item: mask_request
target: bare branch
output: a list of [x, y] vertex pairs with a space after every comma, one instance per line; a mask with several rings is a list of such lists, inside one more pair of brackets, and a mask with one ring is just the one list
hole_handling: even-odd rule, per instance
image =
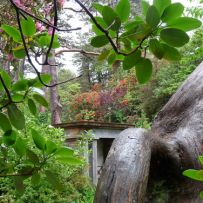
[[92, 56], [96, 56], [100, 55], [100, 53], [94, 52], [89, 52], [82, 49], [70, 49], [66, 48], [68, 49], [63, 49], [55, 53], [57, 54], [54, 55], [58, 56], [56, 55], [60, 55], [64, 53], [65, 52], [75, 53], [73, 52], [77, 53], [80, 53], [84, 55]]

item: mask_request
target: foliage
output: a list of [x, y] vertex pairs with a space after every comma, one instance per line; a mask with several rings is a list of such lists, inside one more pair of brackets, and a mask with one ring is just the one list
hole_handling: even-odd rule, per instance
[[[77, 166], [73, 165], [74, 166], [61, 164], [53, 158], [50, 162], [46, 163], [46, 169], [57, 175], [58, 173], [57, 177], [65, 189], [61, 191], [53, 190], [53, 186], [49, 184], [49, 180], [45, 176], [43, 173], [40, 173], [40, 180], [35, 179], [27, 177], [24, 179], [25, 190], [23, 194], [20, 194], [15, 190], [14, 181], [12, 177], [3, 178], [0, 184], [1, 202], [15, 202], [19, 203], [26, 202], [62, 202], [83, 202], [88, 203], [92, 202], [91, 198], [93, 198], [94, 190], [90, 184], [88, 179], [83, 175], [83, 171], [86, 164], [85, 162], [81, 162], [81, 164]], [[57, 129], [50, 126], [42, 125], [37, 118], [28, 116], [29, 114], [26, 117], [27, 124], [26, 131], [26, 135], [22, 134], [23, 139], [27, 141], [27, 145], [33, 146], [32, 133], [30, 129], [33, 128], [37, 131], [40, 131], [41, 135], [46, 139], [51, 139], [54, 144], [60, 145], [64, 143], [64, 133], [62, 129]], [[9, 151], [8, 154], [14, 165], [19, 165], [19, 159], [16, 159], [16, 155], [11, 151]], [[39, 151], [36, 147], [32, 149], [35, 154], [39, 155]], [[82, 145], [77, 149], [80, 151], [82, 150]], [[54, 179], [54, 176], [51, 177]], [[60, 172], [63, 171], [63, 173]]]
[[[143, 1], [142, 16], [130, 17], [130, 4], [128, 0], [120, 0], [114, 9], [108, 6], [99, 4], [93, 4], [93, 7], [98, 11], [99, 15], [94, 18], [90, 16], [93, 24], [93, 31], [95, 32], [96, 36], [92, 38], [91, 45], [97, 48], [107, 45], [102, 53], [102, 58], [108, 58], [109, 64], [115, 64], [118, 60], [123, 62], [123, 69], [128, 70], [135, 67], [137, 79], [141, 84], [146, 83], [151, 78], [152, 72], [152, 63], [150, 58], [146, 56], [148, 48], [152, 54], [159, 59], [165, 59], [171, 61], [176, 61], [180, 59], [181, 55], [176, 47], [181, 47], [189, 41], [189, 37], [186, 32], [200, 27], [201, 23], [199, 20], [189, 17], [182, 17], [184, 10], [184, 6], [179, 3], [173, 3], [169, 0], [157, 1], [153, 1], [153, 5], [149, 5], [149, 3]], [[113, 47], [109, 48], [109, 43]], [[119, 8], [123, 7], [123, 9]]]

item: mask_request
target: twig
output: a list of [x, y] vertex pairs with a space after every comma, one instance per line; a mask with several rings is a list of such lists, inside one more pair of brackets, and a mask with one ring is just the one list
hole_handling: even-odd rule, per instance
[[100, 53], [94, 52], [90, 52], [80, 49], [63, 49], [61, 50], [55, 53], [57, 54], [55, 54], [56, 56], [61, 54], [65, 52], [74, 52], [84, 54], [82, 55], [96, 56], [100, 55]]

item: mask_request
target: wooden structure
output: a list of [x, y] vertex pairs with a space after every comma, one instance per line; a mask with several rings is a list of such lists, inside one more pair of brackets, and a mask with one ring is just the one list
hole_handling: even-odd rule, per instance
[[57, 127], [64, 128], [65, 132], [66, 140], [66, 144], [67, 142], [68, 146], [73, 147], [76, 145], [77, 140], [81, 138], [81, 134], [88, 130], [92, 130], [93, 135], [93, 139], [92, 143], [88, 144], [87, 142], [87, 152], [89, 148], [90, 150], [91, 148], [92, 152], [89, 156], [86, 154], [87, 159], [89, 163], [89, 169], [88, 173], [92, 180], [95, 185], [97, 184], [97, 181], [100, 175], [103, 164], [106, 158], [111, 146], [113, 141], [120, 133], [123, 130], [130, 127], [135, 127], [132, 125], [113, 123], [104, 123], [100, 122], [84, 121], [80, 121], [78, 122], [73, 122], [69, 123], [57, 124], [54, 126]]

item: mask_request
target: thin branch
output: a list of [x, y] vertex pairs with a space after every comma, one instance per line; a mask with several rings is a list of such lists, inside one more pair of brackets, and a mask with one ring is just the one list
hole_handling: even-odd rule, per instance
[[86, 7], [83, 3], [78, 0], [75, 0], [76, 3], [79, 4], [82, 9], [84, 9], [84, 10], [94, 23], [98, 29], [102, 31], [105, 34], [113, 48], [116, 53], [119, 54], [126, 55], [126, 53], [120, 52], [117, 47], [115, 43], [114, 43], [112, 39], [109, 35], [109, 34], [108, 30], [104, 29], [96, 20], [89, 10]]
[[58, 56], [56, 55], [61, 55], [62, 53], [66, 52], [75, 53], [73, 52], [77, 53], [80, 53], [84, 55], [92, 56], [96, 56], [100, 55], [100, 53], [94, 52], [89, 52], [82, 49], [63, 49], [61, 50], [55, 53], [57, 54], [54, 55]]
[[12, 102], [12, 99], [9, 91], [8, 88], [7, 88], [5, 83], [0, 73], [0, 80], [6, 93], [10, 103]]
[[69, 10], [70, 10], [74, 12], [79, 13], [84, 12], [84, 10], [83, 9], [79, 10], [74, 9], [74, 8], [69, 7], [65, 7], [62, 9]]

